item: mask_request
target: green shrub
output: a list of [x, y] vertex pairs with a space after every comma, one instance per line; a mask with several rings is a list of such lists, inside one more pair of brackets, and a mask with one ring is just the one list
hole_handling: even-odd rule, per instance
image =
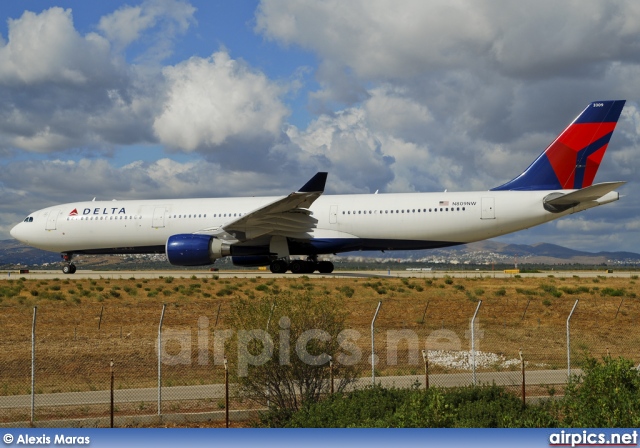
[[603, 288], [600, 292], [601, 295], [604, 296], [621, 297], [625, 295], [625, 290], [623, 289], [616, 289], [608, 287], [607, 288]]
[[431, 388], [427, 391], [415, 389], [387, 389], [380, 387], [373, 387], [344, 394], [336, 394], [321, 402], [310, 405], [298, 412], [287, 415], [270, 415], [262, 421], [264, 425], [295, 427], [393, 427], [401, 428], [420, 427], [539, 427], [557, 426], [558, 422], [553, 415], [542, 407], [528, 407], [523, 410], [521, 399], [503, 388], [494, 385], [485, 387], [471, 387], [452, 389]]
[[339, 290], [344, 296], [349, 298], [352, 297], [355, 292], [355, 290], [349, 286], [347, 285], [340, 287]]
[[575, 427], [640, 427], [640, 401], [638, 397], [640, 393], [640, 372], [636, 369], [631, 361], [623, 358], [614, 359], [606, 356], [601, 363], [590, 357], [584, 363], [583, 368], [584, 374], [583, 378], [575, 377], [569, 384], [565, 392], [565, 398], [560, 402], [559, 411], [564, 417], [563, 425]]

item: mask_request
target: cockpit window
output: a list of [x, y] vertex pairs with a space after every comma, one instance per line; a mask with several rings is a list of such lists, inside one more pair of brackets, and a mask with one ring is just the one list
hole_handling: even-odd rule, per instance
[[25, 218], [23, 222], [33, 222], [33, 217], [28, 217], [26, 218]]

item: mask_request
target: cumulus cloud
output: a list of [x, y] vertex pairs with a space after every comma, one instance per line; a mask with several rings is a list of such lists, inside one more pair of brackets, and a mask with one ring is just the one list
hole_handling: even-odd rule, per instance
[[409, 2], [405, 4], [384, 0], [342, 2], [338, 0], [322, 2], [310, 2], [302, 0], [280, 1], [265, 0], [261, 2], [257, 15], [257, 30], [266, 36], [288, 45], [299, 45], [319, 53], [324, 59], [338, 62], [353, 69], [358, 76], [370, 78], [412, 77], [428, 66], [432, 69], [458, 67], [478, 52], [487, 50], [494, 32], [489, 26], [481, 4], [477, 2], [452, 1]]
[[158, 62], [172, 54], [173, 40], [177, 35], [185, 33], [190, 26], [195, 22], [194, 15], [196, 8], [187, 2], [176, 0], [147, 0], [136, 6], [123, 6], [111, 14], [101, 17], [97, 28], [121, 51], [133, 42], [137, 41], [145, 32], [154, 31], [149, 39], [153, 42], [142, 58]]
[[0, 96], [3, 100], [3, 106], [0, 110], [0, 147], [47, 153], [81, 147], [108, 147], [118, 142], [128, 143], [146, 141], [149, 134], [139, 124], [152, 107], [153, 97], [141, 94], [147, 87], [140, 82], [135, 72], [113, 53], [109, 41], [93, 32], [82, 37], [74, 28], [71, 11], [55, 7], [38, 14], [27, 11], [20, 18], [9, 21], [8, 41], [0, 47]]
[[163, 71], [167, 84], [167, 97], [161, 112], [154, 120], [153, 128], [160, 141], [168, 146], [188, 151], [220, 145], [232, 136], [240, 136], [247, 141], [266, 135], [275, 137], [279, 134], [288, 110], [279, 98], [283, 91], [277, 84], [269, 81], [265, 75], [252, 69], [242, 62], [230, 59], [228, 53], [220, 51], [205, 59], [194, 57], [175, 66], [166, 67]]
[[632, 1], [619, 2], [579, 1], [558, 2], [546, 0], [530, 4], [488, 0], [439, 0], [426, 2], [379, 0], [309, 2], [302, 0], [263, 0], [258, 8], [256, 29], [267, 37], [287, 45], [298, 45], [318, 53], [324, 59], [338, 62], [353, 69], [360, 77], [370, 79], [409, 78], [425, 71], [448, 70], [475, 65], [492, 66], [512, 76], [534, 78], [562, 73], [575, 74], [599, 62], [608, 63], [612, 59], [638, 61], [638, 43], [635, 37], [640, 29], [640, 8]]
[[8, 24], [8, 42], [0, 48], [0, 84], [7, 86], [31, 85], [44, 82], [71, 85], [84, 85], [97, 82], [107, 84], [109, 79], [118, 73], [119, 68], [110, 56], [110, 45], [108, 41], [95, 33], [90, 33], [82, 37], [73, 26], [71, 10], [54, 7], [39, 14], [26, 11], [20, 19], [9, 19]]

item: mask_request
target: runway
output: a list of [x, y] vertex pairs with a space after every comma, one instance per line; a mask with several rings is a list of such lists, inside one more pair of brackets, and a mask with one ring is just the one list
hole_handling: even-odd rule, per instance
[[623, 278], [628, 278], [639, 275], [637, 271], [609, 271], [604, 269], [584, 271], [559, 271], [549, 270], [536, 273], [517, 273], [501, 271], [460, 270], [456, 271], [436, 270], [357, 270], [343, 271], [337, 270], [330, 274], [294, 274], [290, 273], [280, 274], [275, 274], [265, 270], [232, 270], [214, 271], [192, 270], [114, 270], [110, 271], [94, 270], [84, 270], [80, 266], [75, 274], [64, 274], [59, 270], [31, 270], [27, 273], [21, 273], [17, 270], [0, 271], [0, 280], [14, 280], [19, 278], [32, 279], [47, 279], [62, 278], [71, 280], [78, 279], [149, 279], [169, 277], [180, 278], [219, 278], [223, 279], [236, 278], [297, 278], [305, 276], [311, 278], [437, 278], [448, 277], [461, 278], [511, 278], [518, 274], [522, 277], [542, 278], [552, 276], [560, 278], [582, 277], [587, 278], [594, 278], [600, 276]]

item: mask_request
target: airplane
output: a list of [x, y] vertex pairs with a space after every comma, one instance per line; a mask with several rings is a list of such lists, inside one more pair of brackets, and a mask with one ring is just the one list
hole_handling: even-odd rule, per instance
[[[329, 261], [317, 260], [320, 255], [356, 251], [417, 250], [459, 245], [491, 238], [539, 225], [571, 214], [619, 200], [619, 193], [614, 190], [626, 183], [618, 181], [592, 184], [625, 103], [619, 100], [593, 102], [548, 146], [521, 175], [488, 191], [323, 195], [328, 173], [320, 171], [299, 189], [284, 197], [232, 197], [228, 198], [101, 201], [77, 202], [52, 206], [32, 213], [9, 231], [14, 238], [33, 247], [62, 253], [64, 274], [72, 274], [77, 270], [71, 258], [79, 254], [165, 254], [171, 264], [181, 266], [205, 266], [229, 255], [236, 266], [268, 266], [273, 273], [313, 273], [331, 273], [335, 266]], [[296, 259], [291, 256], [303, 256], [307, 259]]]

